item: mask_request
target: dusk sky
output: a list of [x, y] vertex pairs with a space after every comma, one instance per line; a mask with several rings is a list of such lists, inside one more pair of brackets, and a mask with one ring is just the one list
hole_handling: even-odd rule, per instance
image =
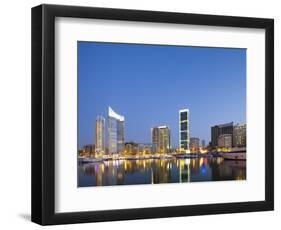
[[107, 135], [107, 111], [109, 106], [119, 114], [125, 116], [125, 142], [132, 141], [140, 143], [151, 143], [151, 128], [160, 125], [168, 125], [171, 130], [171, 143], [173, 148], [178, 146], [178, 109], [188, 108], [190, 112], [190, 137], [197, 137], [209, 143], [211, 136], [211, 126], [227, 122], [246, 123], [246, 49], [214, 48], [179, 46], [148, 45], [92, 42], [78, 42], [78, 134], [79, 148], [86, 144], [94, 144], [95, 132], [95, 120], [98, 115], [104, 116], [106, 120], [106, 137]]

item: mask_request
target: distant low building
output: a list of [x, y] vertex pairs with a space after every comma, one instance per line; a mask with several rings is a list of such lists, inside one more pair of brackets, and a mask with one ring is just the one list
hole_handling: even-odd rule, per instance
[[200, 147], [200, 139], [195, 137], [191, 137], [190, 140], [190, 150], [193, 151], [198, 151]]
[[156, 152], [156, 148], [155, 144], [147, 143], [139, 143], [138, 146], [138, 153], [141, 154], [154, 154]]
[[156, 145], [151, 143], [140, 143], [130, 142], [126, 142], [125, 145], [125, 154], [133, 155], [142, 154], [152, 154], [156, 153]]
[[125, 154], [134, 155], [138, 154], [138, 144], [134, 142], [126, 142], [125, 145]]
[[95, 153], [95, 145], [91, 144], [87, 144], [89, 145], [84, 145], [83, 147], [82, 154], [80, 155], [87, 156], [93, 156]]

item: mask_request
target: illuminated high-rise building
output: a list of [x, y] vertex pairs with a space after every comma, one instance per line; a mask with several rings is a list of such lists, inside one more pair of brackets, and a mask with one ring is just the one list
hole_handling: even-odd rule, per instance
[[155, 127], [151, 129], [151, 132], [152, 142], [156, 147], [156, 152], [158, 152], [159, 135], [159, 131], [158, 127]]
[[155, 147], [156, 145], [156, 153], [169, 153], [171, 147], [170, 138], [170, 131], [169, 127], [165, 125], [166, 126], [160, 126], [152, 128], [151, 133], [152, 131], [152, 143]]
[[168, 153], [170, 149], [171, 146], [170, 141], [170, 130], [168, 126], [160, 126], [158, 127], [159, 131], [159, 147], [160, 153]]
[[95, 130], [96, 132], [95, 142], [96, 152], [99, 153], [105, 153], [105, 118], [101, 116], [98, 116], [96, 120]]
[[[230, 134], [232, 137], [233, 138], [233, 131], [234, 127], [233, 122], [229, 123], [212, 126], [211, 128], [211, 143], [213, 147], [215, 147], [219, 146], [218, 144], [218, 140], [219, 136], [226, 134]], [[233, 143], [233, 139], [232, 140]]]
[[236, 147], [246, 147], [246, 124], [238, 124], [234, 126], [233, 135], [233, 146]]
[[232, 134], [223, 134], [219, 136], [218, 139], [218, 147], [229, 148], [233, 147], [232, 146]]
[[122, 116], [113, 111], [113, 110], [110, 106], [108, 109], [108, 148], [109, 154], [114, 154], [118, 153], [119, 154], [123, 152], [124, 148], [124, 123], [125, 119], [124, 116]]
[[180, 151], [182, 151], [186, 153], [189, 151], [190, 147], [190, 141], [189, 124], [189, 110], [187, 109], [181, 109], [183, 110], [179, 110], [179, 145]]

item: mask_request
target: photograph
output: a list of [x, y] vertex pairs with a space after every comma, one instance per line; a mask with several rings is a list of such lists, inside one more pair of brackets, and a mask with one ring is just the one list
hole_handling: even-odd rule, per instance
[[185, 46], [175, 45], [120, 43], [88, 41], [77, 41], [77, 48], [78, 116], [77, 187], [128, 185], [177, 183], [200, 182], [231, 181], [246, 180], [246, 142], [247, 138], [246, 123], [246, 63], [247, 49], [243, 48]]
[[[123, 5], [119, 8], [107, 7], [42, 4], [31, 9], [31, 160], [31, 221], [41, 225], [72, 224], [96, 222], [211, 215], [213, 219], [219, 214], [274, 211], [274, 80], [274, 18], [250, 11], [237, 17], [237, 13], [206, 14], [183, 7], [176, 11], [161, 11], [160, 7], [132, 8]], [[224, 220], [225, 225], [232, 221]]]

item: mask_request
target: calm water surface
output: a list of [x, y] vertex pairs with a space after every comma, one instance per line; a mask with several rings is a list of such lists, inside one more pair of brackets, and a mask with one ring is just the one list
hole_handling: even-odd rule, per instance
[[144, 184], [175, 183], [189, 182], [210, 181], [241, 180], [246, 180], [246, 161], [239, 161], [225, 160], [222, 158], [219, 157], [215, 158], [175, 159], [156, 159], [134, 160], [113, 160], [96, 163], [84, 164], [78, 164], [78, 187], [93, 186], [123, 185]]

